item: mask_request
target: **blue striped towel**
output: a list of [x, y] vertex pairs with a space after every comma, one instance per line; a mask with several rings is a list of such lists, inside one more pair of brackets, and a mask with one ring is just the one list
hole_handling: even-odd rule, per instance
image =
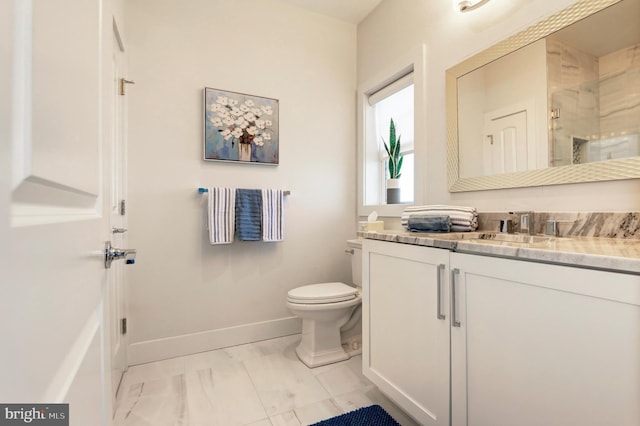
[[240, 241], [258, 241], [262, 239], [261, 225], [262, 223], [262, 191], [258, 189], [236, 189], [236, 203], [235, 207], [236, 213], [235, 219], [236, 232]]
[[283, 200], [284, 194], [282, 190], [266, 189], [262, 189], [262, 240], [269, 242], [284, 241], [284, 226], [283, 228], [284, 217]]
[[446, 215], [450, 217], [451, 221], [451, 232], [456, 232], [475, 231], [478, 226], [478, 214], [476, 208], [464, 206], [436, 205], [427, 205], [425, 206], [419, 206], [407, 207], [403, 212], [401, 218], [401, 225], [408, 228], [408, 220], [411, 215], [418, 214], [429, 216], [439, 216]]
[[235, 216], [235, 200], [236, 196], [235, 189], [229, 188], [208, 188], [208, 225], [209, 237], [211, 245], [218, 244], [228, 244], [232, 243], [234, 238]]
[[407, 227], [410, 231], [425, 232], [450, 232], [451, 228], [451, 220], [449, 216], [445, 215], [438, 215], [438, 216], [419, 214], [413, 214], [409, 216]]

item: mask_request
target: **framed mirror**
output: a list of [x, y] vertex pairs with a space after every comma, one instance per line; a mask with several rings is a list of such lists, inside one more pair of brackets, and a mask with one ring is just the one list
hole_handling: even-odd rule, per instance
[[640, 0], [581, 0], [564, 10], [452, 67], [446, 73], [448, 186], [450, 192], [458, 192], [624, 179], [640, 178]]

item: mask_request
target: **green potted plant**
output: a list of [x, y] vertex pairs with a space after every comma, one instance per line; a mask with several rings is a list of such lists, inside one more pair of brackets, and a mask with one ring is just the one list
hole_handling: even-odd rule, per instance
[[401, 169], [403, 160], [403, 156], [401, 153], [400, 135], [399, 134], [396, 140], [396, 133], [394, 121], [391, 118], [389, 130], [389, 144], [382, 138], [384, 147], [389, 157], [388, 164], [389, 177], [387, 180], [386, 190], [387, 198], [387, 204], [396, 204], [400, 203], [400, 184], [399, 179], [401, 175]]

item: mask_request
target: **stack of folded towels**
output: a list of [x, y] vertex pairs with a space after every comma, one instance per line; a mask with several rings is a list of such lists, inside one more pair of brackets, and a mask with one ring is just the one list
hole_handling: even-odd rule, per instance
[[472, 207], [441, 205], [430, 205], [426, 206], [407, 207], [403, 212], [401, 219], [402, 225], [411, 231], [430, 232], [465, 232], [477, 230], [478, 224], [478, 214], [476, 209]]

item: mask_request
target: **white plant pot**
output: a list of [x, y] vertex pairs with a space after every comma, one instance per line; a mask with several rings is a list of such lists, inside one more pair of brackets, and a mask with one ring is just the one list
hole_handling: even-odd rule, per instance
[[400, 183], [399, 179], [387, 179], [386, 188], [386, 204], [400, 204]]

